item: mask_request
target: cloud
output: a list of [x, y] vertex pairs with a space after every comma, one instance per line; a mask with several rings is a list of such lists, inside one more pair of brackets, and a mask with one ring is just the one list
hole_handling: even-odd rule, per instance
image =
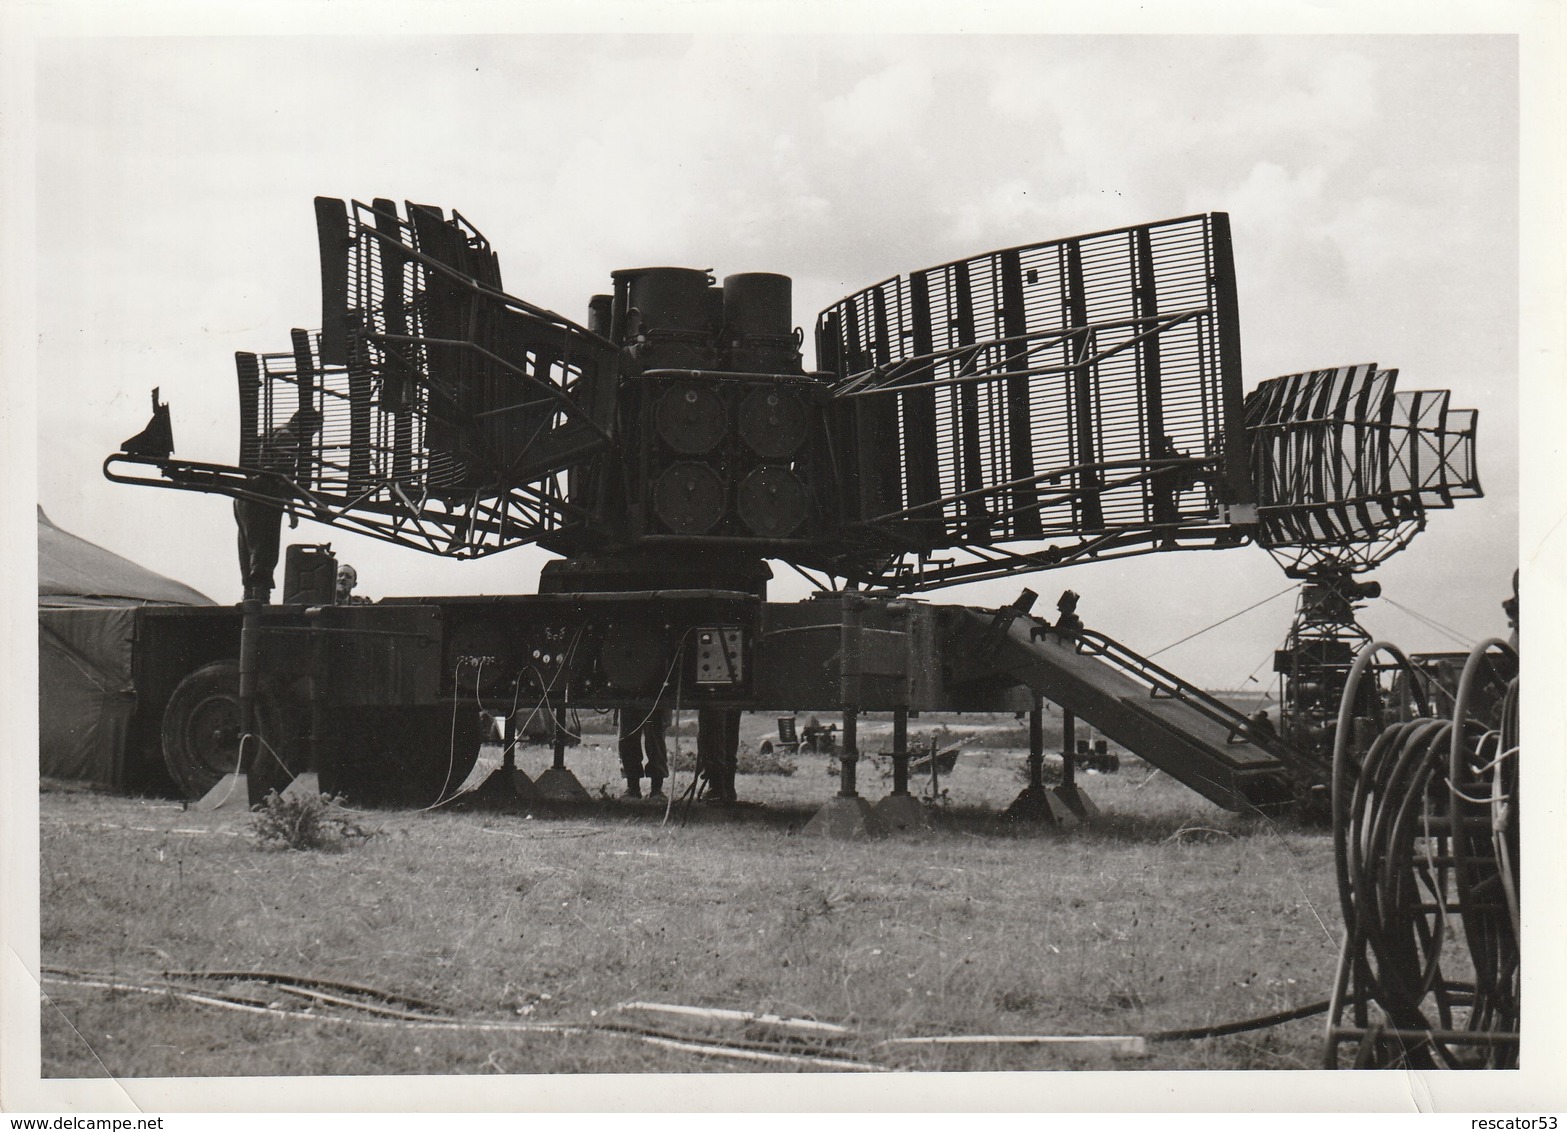
[[820, 118], [828, 145], [853, 157], [873, 160], [888, 149], [895, 148], [918, 156], [923, 152], [922, 131], [934, 94], [934, 77], [921, 61], [904, 59], [896, 61], [860, 79], [847, 94], [826, 101], [821, 108]]

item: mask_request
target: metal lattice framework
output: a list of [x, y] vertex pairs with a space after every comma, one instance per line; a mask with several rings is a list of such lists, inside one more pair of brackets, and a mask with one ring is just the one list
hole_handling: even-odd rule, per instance
[[290, 352], [239, 355], [240, 467], [182, 461], [159, 463], [169, 485], [276, 503], [294, 513], [444, 556], [470, 559], [546, 538], [584, 518], [584, 509], [571, 501], [571, 472], [585, 457], [609, 446], [613, 429], [617, 348], [581, 326], [502, 292], [498, 260], [483, 236], [456, 211], [448, 218], [431, 206], [408, 204], [403, 217], [388, 199], [366, 204], [316, 198], [323, 278], [322, 331], [294, 330]]
[[1217, 213], [1005, 250], [888, 280], [842, 300], [818, 316], [818, 354], [839, 376], [834, 392], [838, 449], [855, 453], [842, 482], [844, 552], [834, 565], [849, 577], [920, 588], [1076, 559], [1236, 541], [1230, 507], [1250, 501], [1244, 455], [1228, 448], [1226, 425], [1241, 404], [1237, 325], [1227, 217]]
[[1474, 457], [1476, 411], [1448, 408], [1448, 391], [1397, 391], [1397, 371], [1366, 364], [1289, 375], [1265, 382], [1247, 397], [1245, 413], [1258, 499], [1258, 542], [1270, 551], [1291, 576], [1308, 576], [1329, 571], [1366, 571], [1403, 547], [1424, 527], [1428, 510], [1451, 508], [1457, 500], [1481, 495]]
[[391, 201], [354, 202], [345, 217], [340, 201], [316, 199], [323, 268], [322, 357], [347, 367], [350, 452], [356, 463], [343, 470], [322, 462], [328, 481], [316, 485], [359, 503], [382, 506], [394, 524], [421, 534], [430, 526], [460, 536], [459, 556], [475, 556], [543, 538], [579, 513], [568, 502], [567, 471], [585, 456], [608, 445], [612, 426], [616, 348], [576, 324], [502, 292], [498, 259], [483, 236], [456, 211], [448, 220], [434, 207], [408, 203], [402, 219]]
[[[289, 500], [296, 513], [418, 549], [456, 557], [476, 557], [528, 542], [559, 528], [580, 513], [565, 497], [565, 475], [557, 473], [503, 486], [498, 480], [484, 481], [456, 454], [448, 432], [445, 443], [431, 443], [440, 430], [440, 416], [429, 411], [432, 385], [409, 380], [399, 394], [388, 398], [386, 370], [363, 362], [369, 346], [356, 349], [351, 365], [328, 365], [321, 358], [321, 334], [295, 330], [291, 353], [237, 354], [240, 394], [241, 466], [249, 471], [248, 496]], [[289, 428], [307, 406], [319, 413], [319, 428], [301, 450], [296, 467], [275, 458], [268, 440]]]
[[[442, 556], [472, 558], [530, 543], [578, 556], [704, 546], [735, 556], [772, 556], [877, 590], [910, 592], [1095, 559], [1260, 542], [1295, 577], [1365, 571], [1407, 544], [1431, 511], [1480, 494], [1474, 460], [1475, 412], [1450, 408], [1446, 391], [1398, 392], [1395, 372], [1364, 364], [1279, 377], [1243, 395], [1230, 224], [1222, 212], [999, 250], [886, 280], [836, 302], [817, 317], [818, 373], [802, 374], [794, 341], [749, 324], [760, 291], [714, 289], [709, 274], [673, 268], [621, 273], [607, 321], [589, 315], [597, 332], [505, 293], [491, 245], [461, 214], [423, 205], [315, 200], [322, 272], [322, 330], [294, 332], [289, 352], [238, 355], [241, 442], [238, 467], [173, 459], [166, 406], [104, 466], [111, 479], [234, 495]], [[650, 427], [635, 391], [667, 369], [714, 409], [712, 443], [679, 457], [675, 489], [710, 488], [705, 525], [669, 530], [669, 515], [688, 513], [654, 490]], [[756, 480], [757, 438], [738, 435], [727, 399], [740, 380], [776, 391], [807, 384], [796, 443]], [[614, 312], [632, 275], [659, 311]], [[114, 463], [157, 468], [157, 477], [110, 470]], [[740, 373], [712, 368], [719, 357], [747, 360]], [[731, 298], [751, 314], [725, 325]], [[742, 485], [761, 483], [758, 499], [739, 499]]]

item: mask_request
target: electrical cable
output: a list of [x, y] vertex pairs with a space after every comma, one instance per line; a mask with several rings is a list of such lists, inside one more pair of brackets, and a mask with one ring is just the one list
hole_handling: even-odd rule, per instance
[[[583, 738], [580, 719], [570, 702], [571, 686], [570, 675], [581, 640], [586, 628], [585, 622], [578, 626], [564, 654], [559, 657], [559, 665], [556, 673], [551, 682], [551, 688], [557, 680], [564, 678], [561, 703], [562, 715], [557, 717], [558, 733], [563, 732], [568, 738], [580, 743]], [[576, 732], [571, 731], [570, 724], [574, 719], [576, 723]]]
[[[281, 972], [230, 970], [166, 970], [161, 973], [165, 979], [210, 979], [226, 981], [254, 981], [286, 986], [330, 990], [376, 998], [387, 1003], [397, 1003], [435, 1013], [442, 1009], [439, 1005], [404, 993], [387, 991], [361, 984], [313, 976], [304, 976]], [[42, 969], [52, 973], [81, 975], [85, 973], [63, 968], [46, 966]]]
[[[1275, 653], [1270, 649], [1251, 671], [1237, 686], [1234, 690], [1238, 692], [1246, 691], [1246, 684], [1253, 681], [1261, 668], [1275, 659]], [[1264, 702], [1271, 698], [1271, 693], [1265, 693]]]
[[245, 744], [247, 739], [260, 739], [253, 733], [248, 732], [240, 734], [234, 772], [229, 776], [229, 787], [223, 796], [212, 808], [219, 808], [227, 803], [236, 788], [243, 764]]
[[1208, 632], [1277, 598], [1293, 591], [1296, 587], [1292, 584], [1284, 589], [1258, 602], [1184, 637], [1179, 640], [1150, 653], [1146, 654], [1149, 660], [1157, 656]]
[[287, 764], [283, 758], [264, 736], [253, 732], [250, 736], [274, 758], [291, 781], [298, 776]]
[[[414, 813], [426, 813], [442, 807], [454, 800], [457, 794], [447, 797], [446, 793], [455, 765], [456, 734], [458, 711], [459, 680], [462, 663], [460, 660], [454, 668], [453, 681], [452, 705], [449, 732], [448, 763], [445, 776], [435, 801], [412, 811]], [[479, 674], [476, 674], [475, 681], [476, 697], [478, 690]], [[478, 673], [482, 674], [483, 661], [478, 666]]]
[[693, 630], [688, 628], [677, 643], [675, 654], [669, 665], [661, 682], [659, 690], [648, 713], [634, 729], [638, 731], [650, 720], [658, 709], [664, 695], [668, 691], [670, 676], [674, 674], [682, 656], [687, 638]]
[[1207, 1039], [1254, 1031], [1325, 1013], [1330, 1009], [1330, 1001], [1324, 1000], [1300, 1007], [1241, 1021], [1199, 1027], [1151, 1032], [1142, 1036], [1149, 1042], [1163, 1042]]
[[1472, 637], [1465, 637], [1457, 631], [1427, 616], [1384, 596], [1382, 600], [1387, 604], [1414, 618], [1429, 627], [1437, 630], [1447, 637], [1465, 648], [1472, 648], [1475, 642]]
[[[245, 995], [193, 991], [168, 982], [156, 985], [132, 982], [118, 976], [99, 976], [55, 969], [41, 977], [43, 982], [176, 999], [218, 1009], [303, 1022], [405, 1030], [436, 1030], [470, 1032], [581, 1034], [598, 1033], [637, 1039], [658, 1046], [715, 1057], [862, 1071], [887, 1071], [885, 1066], [844, 1055], [816, 1053], [802, 1049], [797, 1041], [770, 1041], [747, 1038], [732, 1039], [694, 1038], [644, 1025], [622, 1023], [607, 1019], [584, 1022], [560, 1022], [428, 1015], [392, 1010], [316, 992], [308, 996], [326, 1005], [345, 1007], [371, 1016], [325, 1013], [309, 1008], [294, 1010]], [[278, 990], [293, 990], [293, 986], [279, 986]]]
[[[683, 675], [683, 667], [677, 667], [674, 711], [672, 715], [673, 724], [675, 763], [679, 763], [680, 749], [680, 718], [682, 707]], [[660, 823], [661, 828], [667, 825], [673, 810], [676, 793], [673, 787], [673, 764], [667, 768], [670, 772], [671, 780], [671, 788], [666, 795], [666, 803], [664, 815]], [[683, 635], [676, 651], [675, 664], [682, 658], [687, 636]], [[693, 770], [692, 785], [691, 789], [694, 791], [698, 770]], [[666, 671], [666, 688], [669, 675]]]
[[[1510, 727], [1516, 718], [1516, 677], [1506, 683], [1517, 656], [1503, 641], [1475, 645], [1466, 663], [1449, 719], [1423, 715], [1388, 723], [1360, 755], [1351, 739], [1358, 711], [1382, 693], [1362, 686], [1377, 677], [1374, 655], [1385, 650], [1409, 676], [1416, 672], [1399, 651], [1377, 641], [1361, 650], [1344, 688], [1335, 743], [1333, 800], [1335, 863], [1346, 933], [1338, 967], [1325, 1061], [1333, 1068], [1341, 1041], [1358, 1042], [1357, 1064], [1383, 1068], [1507, 1068], [1517, 1065], [1518, 995], [1518, 933], [1509, 892], [1516, 892], [1515, 806], [1517, 754]], [[1472, 974], [1472, 982], [1449, 979], [1449, 968]], [[1476, 716], [1500, 714], [1500, 730]], [[1508, 844], [1498, 847], [1498, 826]]]
[[[521, 673], [512, 681], [513, 691], [513, 699], [510, 707], [504, 719], [508, 722], [514, 720], [517, 713], [517, 705], [520, 699], [521, 683]], [[502, 745], [502, 758], [513, 752], [517, 743], [517, 738], [522, 732], [513, 725], [511, 739]], [[531, 714], [524, 726], [531, 722]]]
[[[531, 672], [537, 685], [541, 689], [539, 697], [529, 714], [520, 727], [514, 726], [511, 740], [502, 750], [503, 757], [514, 749], [533, 721], [542, 714], [548, 719], [552, 734], [562, 730], [567, 737], [581, 741], [584, 734], [579, 713], [563, 702], [557, 710], [551, 696], [561, 678], [568, 673], [582, 638], [585, 627], [579, 627], [561, 657], [560, 665], [548, 679], [536, 664], [528, 664], [526, 671]], [[670, 676], [674, 674], [683, 653], [686, 638], [693, 630], [688, 628], [681, 638], [674, 657], [670, 662], [648, 714], [637, 725], [638, 732], [659, 708], [668, 689]], [[514, 695], [508, 719], [513, 719], [517, 716], [523, 681], [519, 678], [514, 683]], [[475, 697], [482, 707], [478, 675], [475, 684]], [[432, 809], [452, 801], [448, 797], [426, 809]], [[567, 723], [570, 719], [575, 719], [575, 730]], [[482, 673], [483, 661], [482, 657], [479, 669]]]
[[[532, 725], [533, 721], [540, 717], [541, 712], [548, 715], [548, 704], [545, 692], [540, 697], [536, 702], [521, 727], [514, 727], [514, 736], [511, 744], [514, 749], [520, 737], [526, 734], [528, 727]], [[514, 716], [516, 712], [515, 700], [520, 697], [523, 673], [519, 673], [517, 681], [517, 692], [514, 698]]]
[[[585, 623], [578, 627], [566, 649], [559, 657], [559, 664], [554, 673], [547, 681], [535, 663], [526, 667], [532, 672], [542, 690], [540, 700], [524, 725], [524, 729], [539, 713], [540, 707], [544, 710], [551, 724], [552, 732], [565, 731], [568, 737], [581, 741], [580, 720], [578, 733], [573, 734], [564, 726], [561, 713], [557, 712], [550, 698], [556, 684], [568, 671], [586, 627]], [[562, 705], [563, 709], [569, 707], [569, 689], [570, 683], [568, 678], [566, 688], [568, 699]]]
[[[452, 710], [449, 737], [448, 764], [441, 788], [438, 792], [436, 802], [429, 809], [446, 801], [446, 792], [451, 783], [452, 772], [455, 768], [456, 753], [456, 734], [458, 711], [459, 678], [461, 666], [460, 660], [454, 671]], [[476, 701], [482, 711], [482, 701], [480, 697], [480, 685], [485, 659], [481, 657], [476, 668], [474, 684]]]
[[[663, 1006], [662, 1011], [713, 1016], [731, 1015], [750, 1024], [770, 1022], [787, 1030], [809, 1028], [827, 1047], [801, 1047], [799, 1035], [776, 1039], [693, 1037], [649, 1026], [606, 1019], [584, 1022], [497, 1020], [447, 1015], [439, 1004], [358, 984], [268, 972], [226, 971], [165, 971], [159, 983], [134, 982], [120, 977], [45, 965], [42, 981], [104, 990], [176, 997], [200, 1005], [323, 1023], [351, 1023], [407, 1029], [439, 1029], [536, 1033], [573, 1033], [602, 1032], [640, 1037], [695, 1052], [764, 1060], [787, 1060], [840, 1068], [883, 1069], [887, 1067], [833, 1050], [831, 1043], [860, 1036], [846, 1027], [802, 1019], [782, 1019], [749, 1012]], [[1324, 1013], [1331, 1004], [1321, 1001], [1257, 1017], [1224, 1023], [1135, 1034], [1001, 1035], [933, 1035], [877, 1041], [877, 1047], [956, 1044], [1069, 1044], [1073, 1042], [1139, 1042], [1160, 1043], [1214, 1039], [1268, 1028]], [[259, 998], [219, 991], [196, 992], [172, 980], [202, 979], [257, 982], [300, 995], [326, 1006], [362, 1012], [370, 1017], [288, 1010]], [[332, 994], [332, 990], [379, 1000], [380, 1004]], [[626, 1011], [645, 1004], [631, 1003], [617, 1008]], [[395, 1009], [392, 1002], [412, 1009]]]
[[483, 656], [478, 657], [477, 671], [475, 677], [475, 698], [479, 711], [490, 714], [483, 703], [481, 687], [482, 672], [484, 665], [490, 658]]

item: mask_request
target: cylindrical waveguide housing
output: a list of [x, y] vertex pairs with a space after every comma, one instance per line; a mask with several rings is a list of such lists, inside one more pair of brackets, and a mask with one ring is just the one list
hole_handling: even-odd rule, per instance
[[612, 337], [612, 309], [613, 299], [611, 295], [598, 294], [591, 297], [589, 304], [588, 329], [594, 333], [606, 337]]
[[717, 309], [720, 293], [713, 286], [713, 277], [704, 270], [664, 267], [615, 271], [617, 287], [614, 336], [622, 345], [632, 347], [642, 368], [712, 369], [718, 364]]
[[757, 272], [735, 274], [725, 277], [723, 285], [725, 350], [727, 355], [723, 363], [729, 369], [741, 372], [801, 373], [798, 345], [792, 322], [792, 279], [782, 274]]
[[614, 272], [614, 278], [627, 284], [627, 321], [625, 332], [628, 338], [637, 334], [665, 332], [690, 333], [711, 333], [713, 329], [709, 293], [713, 278], [704, 270], [668, 267], [655, 267]]

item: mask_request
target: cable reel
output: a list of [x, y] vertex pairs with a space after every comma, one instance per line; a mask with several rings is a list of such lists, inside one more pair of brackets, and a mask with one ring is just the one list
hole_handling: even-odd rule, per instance
[[[1431, 677], [1390, 644], [1375, 641], [1361, 649], [1345, 685], [1335, 737], [1333, 788], [1333, 836], [1345, 935], [1333, 992], [1325, 1055], [1326, 1067], [1337, 1068], [1342, 1044], [1356, 1045], [1355, 1068], [1514, 1068], [1518, 1065], [1519, 987], [1518, 654], [1510, 644], [1493, 638], [1471, 650], [1451, 699], [1451, 718], [1437, 715]], [[1356, 715], [1369, 702], [1395, 719]], [[1393, 687], [1384, 691], [1377, 682], [1392, 673]]]

